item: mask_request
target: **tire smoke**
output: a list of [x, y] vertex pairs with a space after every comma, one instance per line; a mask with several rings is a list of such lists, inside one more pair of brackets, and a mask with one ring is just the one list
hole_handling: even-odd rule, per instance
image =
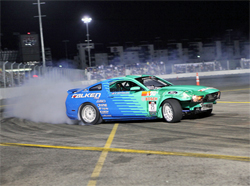
[[65, 123], [70, 124], [74, 124], [74, 122], [67, 117], [66, 112], [65, 102], [67, 95], [67, 90], [74, 88], [83, 88], [88, 86], [86, 85], [81, 85], [81, 82], [76, 83], [71, 82], [67, 79], [62, 77], [52, 78], [46, 77], [40, 78], [35, 78], [30, 80], [22, 86], [17, 89], [12, 89], [14, 90], [10, 93], [14, 95], [13, 98], [7, 100], [7, 107], [4, 113], [4, 117], [15, 117], [29, 120], [35, 122], [39, 122], [55, 124], [61, 124]]

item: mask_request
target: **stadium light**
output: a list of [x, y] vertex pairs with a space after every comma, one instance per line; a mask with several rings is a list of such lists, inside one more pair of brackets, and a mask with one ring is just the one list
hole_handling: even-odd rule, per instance
[[90, 23], [92, 19], [93, 18], [91, 18], [87, 16], [86, 16], [81, 19], [86, 25], [87, 33], [86, 37], [87, 35], [87, 47], [88, 51], [89, 65], [91, 68], [91, 60], [90, 53], [90, 49], [89, 40], [90, 42], [89, 38], [88, 23]]
[[84, 23], [88, 23], [91, 22], [92, 18], [86, 16], [82, 18], [82, 20]]

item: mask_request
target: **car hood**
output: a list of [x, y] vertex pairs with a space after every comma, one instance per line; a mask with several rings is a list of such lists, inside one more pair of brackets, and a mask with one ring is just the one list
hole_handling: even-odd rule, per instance
[[220, 91], [219, 90], [215, 88], [211, 87], [204, 86], [188, 85], [174, 85], [170, 86], [161, 88], [162, 91], [177, 91], [188, 92], [200, 95], [204, 94], [208, 94], [212, 93]]

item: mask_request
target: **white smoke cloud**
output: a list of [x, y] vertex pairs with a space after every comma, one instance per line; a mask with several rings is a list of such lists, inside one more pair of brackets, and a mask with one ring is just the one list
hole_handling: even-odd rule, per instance
[[11, 93], [16, 96], [20, 96], [12, 99], [7, 100], [7, 108], [4, 114], [5, 117], [15, 117], [25, 119], [36, 122], [41, 122], [55, 124], [61, 124], [65, 123], [70, 124], [74, 124], [74, 122], [67, 117], [66, 112], [65, 102], [67, 95], [67, 90], [74, 88], [83, 88], [88, 85], [81, 85], [81, 83], [75, 83], [71, 82], [67, 79], [62, 77], [58, 78], [53, 77], [53, 79], [48, 76], [46, 78], [32, 79], [23, 86], [13, 90]]

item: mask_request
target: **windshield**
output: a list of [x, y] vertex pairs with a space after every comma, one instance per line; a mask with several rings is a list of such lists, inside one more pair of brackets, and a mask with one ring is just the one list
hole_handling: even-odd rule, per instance
[[156, 78], [158, 77], [151, 76], [147, 76], [149, 77], [144, 77], [136, 78], [137, 82], [138, 81], [151, 90], [156, 89], [163, 88], [161, 87], [171, 86], [171, 84], [161, 80], [161, 79]]

